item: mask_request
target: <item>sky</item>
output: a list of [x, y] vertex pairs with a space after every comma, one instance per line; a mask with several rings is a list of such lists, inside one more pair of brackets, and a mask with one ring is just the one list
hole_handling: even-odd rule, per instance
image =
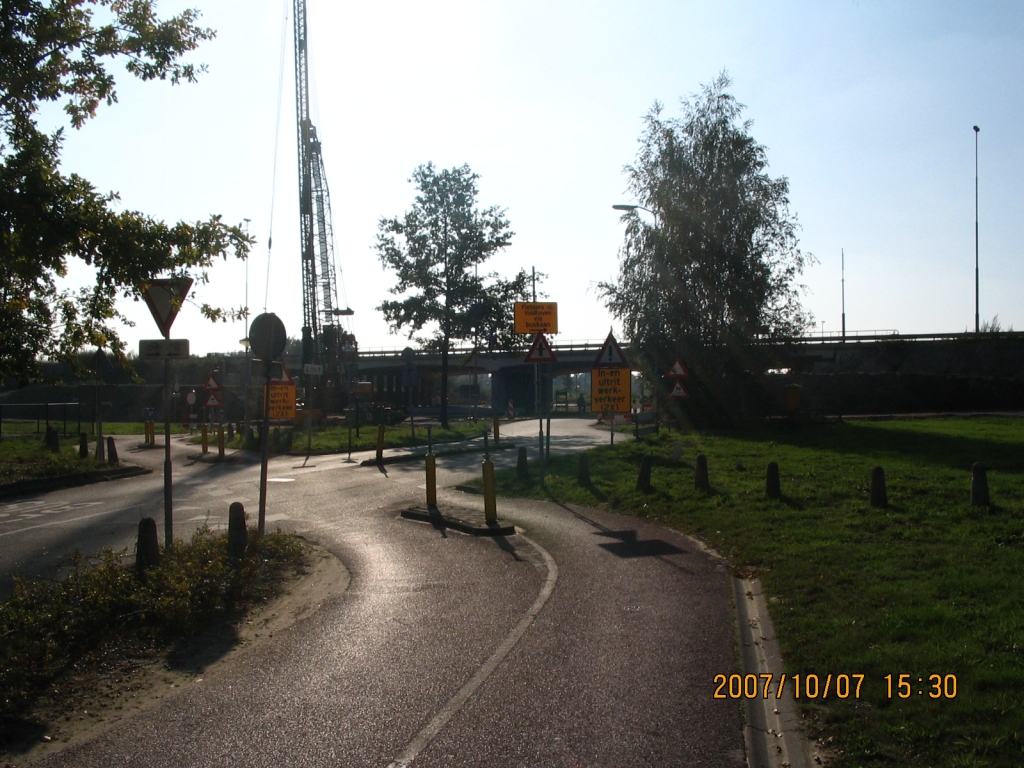
[[[791, 209], [800, 218], [800, 247], [818, 259], [801, 278], [818, 333], [839, 332], [843, 298], [841, 254], [845, 253], [845, 302], [847, 331], [960, 332], [974, 328], [975, 196], [975, 131], [978, 125], [980, 316], [1024, 331], [1024, 262], [1018, 230], [1024, 191], [1024, 4], [1017, 2], [918, 0], [590, 0], [386, 1], [367, 3], [307, 0], [313, 109], [330, 190], [342, 301], [355, 311], [349, 323], [362, 349], [404, 348], [408, 334], [391, 332], [377, 307], [395, 282], [372, 250], [380, 219], [407, 212], [416, 194], [408, 179], [420, 163], [449, 168], [467, 163], [480, 176], [478, 204], [504, 208], [516, 236], [488, 266], [506, 276], [534, 267], [548, 276], [537, 290], [559, 305], [559, 333], [553, 341], [600, 340], [619, 325], [602, 304], [596, 283], [616, 279], [624, 226], [612, 204], [630, 202], [623, 168], [635, 159], [644, 115], [659, 101], [668, 117], [680, 115], [679, 102], [727, 70], [756, 140], [767, 147], [770, 175], [789, 179]], [[233, 259], [215, 264], [208, 285], [196, 286], [197, 300], [229, 307], [275, 312], [295, 337], [302, 323], [291, 0], [164, 0], [156, 5], [162, 17], [195, 6], [218, 35], [188, 57], [209, 67], [196, 84], [141, 83], [118, 71], [118, 101], [80, 130], [67, 129], [62, 167], [120, 195], [120, 205], [170, 222], [206, 219], [211, 213], [247, 227], [257, 242], [247, 263]], [[237, 351], [245, 323], [211, 324], [187, 303], [173, 325], [172, 338], [189, 338], [192, 354]], [[137, 325], [122, 332], [130, 347], [160, 335], [144, 304], [127, 301], [119, 306]], [[88, 268], [75, 264], [68, 284], [88, 280]], [[47, 109], [43, 124], [58, 126], [60, 110]]]

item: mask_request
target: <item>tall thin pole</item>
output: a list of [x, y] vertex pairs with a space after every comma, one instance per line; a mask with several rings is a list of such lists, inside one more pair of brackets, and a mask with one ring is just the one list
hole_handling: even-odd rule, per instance
[[980, 129], [978, 126], [973, 126], [976, 140], [975, 153], [976, 166], [975, 185], [975, 212], [976, 216], [975, 227], [975, 254], [976, 258], [975, 269], [975, 332], [980, 333], [979, 291], [979, 237], [978, 214], [978, 136]]
[[841, 249], [841, 281], [842, 303], [842, 339], [845, 340], [846, 332], [845, 301], [845, 256], [844, 249]]

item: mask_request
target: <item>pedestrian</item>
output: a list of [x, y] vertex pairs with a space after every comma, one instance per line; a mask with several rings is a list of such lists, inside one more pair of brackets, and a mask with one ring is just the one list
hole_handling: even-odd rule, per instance
[[582, 393], [578, 393], [577, 401], [578, 413], [585, 413], [585, 399]]

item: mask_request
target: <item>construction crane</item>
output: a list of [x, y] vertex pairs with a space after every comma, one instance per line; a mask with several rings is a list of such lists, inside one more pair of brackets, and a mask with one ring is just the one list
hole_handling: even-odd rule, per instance
[[[295, 65], [301, 255], [303, 302], [302, 365], [323, 365], [323, 380], [336, 390], [339, 397], [330, 398], [333, 403], [322, 403], [329, 406], [344, 406], [350, 382], [356, 377], [356, 339], [338, 324], [338, 317], [354, 314], [351, 309], [339, 307], [329, 194], [319, 138], [310, 118], [306, 0], [294, 0]], [[307, 400], [312, 398], [312, 390], [307, 386]]]

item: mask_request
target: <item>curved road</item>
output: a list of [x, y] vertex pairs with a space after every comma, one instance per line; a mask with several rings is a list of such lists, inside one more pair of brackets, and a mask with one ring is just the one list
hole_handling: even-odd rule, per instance
[[[541, 502], [499, 502], [499, 515], [523, 531], [501, 539], [477, 538], [402, 519], [397, 512], [423, 499], [420, 465], [365, 467], [319, 456], [304, 468], [293, 458], [272, 463], [271, 512], [291, 528], [317, 539], [343, 561], [352, 575], [349, 588], [314, 614], [251, 651], [231, 656], [183, 692], [115, 726], [96, 739], [39, 763], [50, 766], [574, 766], [744, 766], [740, 711], [735, 702], [712, 700], [714, 674], [735, 671], [734, 628], [727, 568], [685, 538], [639, 520]], [[197, 466], [180, 475], [216, 492], [243, 487], [258, 468]], [[609, 438], [570, 421], [554, 428], [552, 450]], [[478, 455], [440, 460], [442, 484], [475, 475]], [[480, 499], [443, 490], [440, 505], [475, 505]], [[514, 461], [514, 452], [504, 453], [501, 462]], [[223, 507], [235, 498], [222, 494]]]

